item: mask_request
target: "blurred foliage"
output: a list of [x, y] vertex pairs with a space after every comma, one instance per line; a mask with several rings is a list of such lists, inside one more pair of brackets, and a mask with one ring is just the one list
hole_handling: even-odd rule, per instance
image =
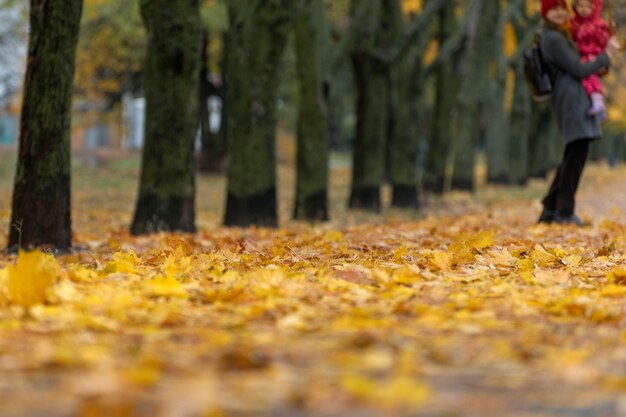
[[85, 0], [84, 10], [77, 56], [76, 77], [76, 86], [80, 97], [90, 102], [99, 102], [109, 105], [120, 99], [123, 93], [137, 89], [143, 64], [146, 37], [139, 13], [139, 0]]
[[225, 0], [205, 0], [202, 5], [201, 10], [201, 15], [202, 21], [206, 29], [211, 32], [223, 32], [227, 30], [229, 25], [228, 20], [228, 12]]
[[[106, 108], [118, 101], [125, 92], [137, 92], [141, 90], [141, 76], [146, 44], [146, 35], [139, 11], [139, 0], [85, 0], [81, 34], [77, 55], [76, 85], [81, 98], [91, 103], [101, 103]], [[225, 2], [217, 0], [207, 0], [201, 4], [201, 17], [207, 31], [220, 33], [228, 30], [228, 18]], [[214, 71], [220, 61], [214, 57], [221, 54], [221, 38], [210, 37], [210, 55], [212, 59], [210, 67]]]
[[[139, 11], [139, 0], [86, 0], [77, 59], [77, 73], [76, 77], [77, 91], [82, 99], [89, 103], [98, 103], [97, 110], [105, 109], [116, 103], [126, 91], [141, 93], [141, 75], [146, 39]], [[334, 50], [329, 56], [328, 61], [344, 61], [328, 63], [335, 66], [331, 78], [335, 96], [333, 105], [340, 110], [341, 137], [350, 138], [353, 124], [353, 91], [351, 70], [349, 60], [340, 58], [338, 48], [350, 25], [349, 16], [350, 0], [325, 0]], [[201, 17], [208, 34], [208, 71], [217, 76], [222, 76], [222, 58], [224, 47], [224, 35], [229, 25], [226, 0], [202, 0], [201, 5]], [[283, 62], [284, 75], [280, 92], [280, 113], [285, 125], [291, 125], [294, 114], [292, 107], [297, 104], [296, 85], [293, 54], [289, 49]], [[611, 75], [605, 79], [611, 105], [610, 115], [613, 123], [626, 124], [625, 111], [618, 104], [626, 100], [626, 70], [616, 64]], [[504, 32], [504, 55], [510, 59], [519, 56], [520, 43], [509, 23]], [[426, 0], [401, 0], [402, 9], [407, 17], [420, 14]], [[624, 15], [626, 8], [626, 0], [612, 0], [615, 19], [619, 28], [625, 31]], [[428, 63], [438, 52], [437, 42], [433, 41], [425, 58]], [[537, 1], [526, 0], [529, 15], [537, 14]], [[24, 3], [17, 0], [0, 0], [0, 8]], [[468, 0], [458, 0], [460, 11]], [[512, 91], [510, 75], [506, 91]], [[513, 0], [501, 0], [504, 4], [511, 5]]]

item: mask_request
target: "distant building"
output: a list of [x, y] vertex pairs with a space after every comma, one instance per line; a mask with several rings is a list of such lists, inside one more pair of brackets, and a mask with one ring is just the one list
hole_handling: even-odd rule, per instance
[[121, 142], [123, 147], [129, 149], [140, 149], [143, 147], [144, 139], [145, 107], [145, 99], [142, 97], [134, 97], [130, 94], [125, 94], [122, 100], [122, 111], [124, 123], [124, 134]]
[[7, 146], [16, 144], [18, 135], [18, 123], [17, 116], [10, 114], [0, 114], [0, 145]]

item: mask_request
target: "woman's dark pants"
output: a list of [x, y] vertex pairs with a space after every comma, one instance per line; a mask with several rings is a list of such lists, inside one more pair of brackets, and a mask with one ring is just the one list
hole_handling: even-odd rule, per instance
[[555, 211], [561, 216], [569, 216], [574, 214], [575, 206], [575, 196], [579, 183], [587, 158], [591, 141], [590, 139], [581, 139], [573, 142], [566, 146], [562, 163], [557, 169], [555, 177], [547, 194], [543, 200], [544, 210]]

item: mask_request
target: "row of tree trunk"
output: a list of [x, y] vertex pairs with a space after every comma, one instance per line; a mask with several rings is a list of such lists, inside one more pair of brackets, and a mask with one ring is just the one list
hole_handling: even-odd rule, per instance
[[[513, 23], [521, 50], [528, 33], [534, 30], [532, 19], [525, 15], [525, 0], [467, 0], [461, 3], [444, 0], [426, 0], [420, 14], [409, 19], [402, 14], [400, 0], [353, 0], [350, 9], [351, 25], [337, 48], [352, 62], [356, 94], [356, 122], [350, 207], [376, 211], [381, 209], [381, 185], [391, 182], [394, 207], [418, 207], [419, 190], [441, 192], [454, 188], [473, 190], [476, 148], [487, 146], [489, 177], [494, 182], [523, 183], [529, 176], [545, 174], [555, 153], [548, 108], [532, 106], [521, 76], [519, 60], [503, 56], [503, 34], [506, 22]], [[226, 37], [225, 71], [225, 150], [219, 137], [212, 137], [206, 124], [207, 104], [206, 34], [201, 29], [198, 0], [141, 0], [141, 12], [149, 39], [144, 71], [146, 104], [145, 142], [136, 208], [130, 230], [134, 235], [166, 231], [195, 232], [195, 170], [194, 144], [199, 121], [204, 151], [200, 165], [211, 166], [228, 154], [226, 209], [224, 223], [230, 226], [277, 226], [277, 181], [276, 168], [277, 92], [281, 77], [281, 62], [289, 35], [293, 35], [299, 87], [297, 122], [297, 173], [294, 218], [312, 220], [328, 220], [328, 161], [333, 109], [327, 106], [333, 90], [330, 33], [323, 0], [228, 0], [230, 29]], [[69, 123], [75, 54], [82, 4], [82, 0], [31, 0], [31, 31], [9, 243], [9, 248], [43, 246], [64, 250], [71, 248]], [[507, 110], [504, 103], [506, 79], [511, 72], [516, 78], [512, 107]], [[432, 48], [433, 35], [439, 49], [428, 61], [425, 56]]]

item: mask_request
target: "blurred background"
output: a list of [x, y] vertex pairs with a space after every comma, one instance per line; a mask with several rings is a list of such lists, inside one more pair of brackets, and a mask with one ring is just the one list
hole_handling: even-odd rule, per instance
[[[383, 14], [377, 22], [348, 0], [326, 0], [324, 14], [318, 23], [324, 32], [321, 59], [331, 152], [331, 168], [344, 173], [343, 184], [348, 187], [358, 119], [357, 97], [364, 80], [358, 80], [360, 41], [376, 30], [381, 53], [392, 51], [380, 59], [391, 59], [385, 78], [392, 84], [389, 99], [374, 101], [388, 119], [388, 141], [395, 137], [416, 143], [411, 158], [421, 189], [437, 193], [455, 190], [475, 190], [487, 183], [522, 185], [534, 178], [544, 178], [559, 159], [562, 151], [546, 103], [533, 103], [523, 78], [520, 52], [530, 45], [539, 26], [537, 0], [502, 0], [489, 12], [471, 13], [473, 0], [453, 0], [425, 22], [417, 22], [428, 8], [429, 0], [400, 0], [400, 15]], [[117, 177], [129, 187], [125, 211], [130, 211], [144, 138], [145, 106], [142, 71], [147, 40], [140, 13], [139, 0], [85, 0], [77, 55], [71, 140], [74, 162], [81, 169], [109, 168], [108, 177]], [[203, 33], [201, 116], [207, 129], [199, 128], [196, 143], [200, 171], [211, 175], [221, 188], [227, 160], [223, 120], [227, 111], [224, 105], [225, 91], [227, 42], [231, 28], [227, 0], [205, 0], [201, 2]], [[28, 1], [0, 0], [0, 153], [2, 157], [3, 211], [7, 206], [18, 138], [22, 86], [28, 33]], [[279, 164], [289, 171], [295, 159], [297, 113], [299, 97], [296, 52], [291, 34], [279, 67], [277, 152]], [[613, 166], [626, 158], [626, 68], [621, 57], [604, 81], [608, 93], [609, 119], [605, 124], [605, 139], [594, 145], [593, 158]], [[626, 28], [626, 0], [612, 0], [610, 4], [618, 32]], [[219, 210], [224, 196], [216, 195], [211, 209]], [[387, 180], [392, 177], [393, 155], [388, 155]], [[347, 189], [335, 199], [347, 200]]]

